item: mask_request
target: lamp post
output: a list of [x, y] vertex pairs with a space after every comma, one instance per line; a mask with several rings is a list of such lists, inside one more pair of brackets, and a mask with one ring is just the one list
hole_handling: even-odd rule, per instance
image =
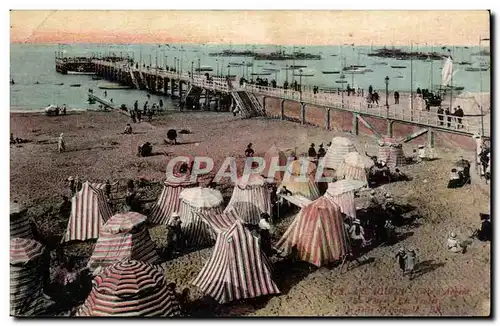
[[340, 76], [342, 88], [341, 96], [342, 106], [343, 108], [344, 104], [344, 83], [345, 75], [342, 73]]
[[192, 61], [191, 70], [191, 78], [192, 82], [194, 78], [194, 73], [193, 75], [194, 69], [194, 61]]
[[230, 74], [230, 67], [231, 67], [228, 63], [227, 68], [227, 75], [229, 78]]
[[200, 75], [201, 71], [201, 60], [202, 59], [198, 58], [198, 75]]
[[389, 78], [387, 75], [384, 80], [385, 81], [386, 93], [386, 101], [387, 117], [389, 112], [389, 109], [388, 98], [389, 94], [388, 92]]
[[177, 70], [177, 62], [176, 64], [177, 60], [177, 57], [174, 57], [174, 70]]
[[302, 102], [302, 77], [303, 69], [299, 69], [299, 74], [300, 72], [299, 79], [299, 88], [300, 86], [299, 92], [300, 98], [300, 102]]

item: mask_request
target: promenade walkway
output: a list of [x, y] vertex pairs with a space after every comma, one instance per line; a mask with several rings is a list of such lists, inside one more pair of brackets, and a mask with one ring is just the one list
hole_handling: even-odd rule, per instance
[[375, 117], [391, 119], [425, 127], [431, 127], [451, 132], [470, 135], [482, 135], [489, 138], [491, 131], [489, 118], [477, 116], [464, 116], [460, 125], [456, 118], [452, 117], [449, 127], [445, 116], [443, 120], [439, 120], [437, 112], [425, 110], [425, 105], [422, 99], [414, 95], [413, 106], [409, 95], [401, 95], [399, 104], [394, 104], [393, 99], [389, 98], [389, 105], [385, 106], [385, 94], [380, 94], [380, 100], [378, 105], [368, 103], [365, 97], [340, 95], [336, 93], [319, 92], [315, 94], [310, 90], [302, 92], [269, 87], [259, 86], [252, 84], [236, 85], [225, 78], [213, 77], [210, 81], [203, 75], [175, 72], [159, 68], [141, 68], [137, 69], [127, 63], [94, 60], [94, 63], [131, 73], [138, 70], [145, 74], [154, 75], [159, 77], [180, 80], [198, 87], [219, 92], [228, 93], [245, 91], [259, 96], [270, 97], [299, 102], [304, 104], [347, 111]]

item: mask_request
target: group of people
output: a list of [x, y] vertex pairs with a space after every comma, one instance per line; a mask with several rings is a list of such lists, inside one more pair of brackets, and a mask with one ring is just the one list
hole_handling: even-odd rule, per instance
[[439, 123], [442, 127], [444, 124], [444, 119], [446, 115], [447, 127], [450, 128], [453, 120], [453, 125], [458, 129], [463, 128], [462, 120], [464, 116], [464, 112], [462, 108], [458, 105], [457, 107], [452, 109], [452, 111], [451, 112], [449, 108], [444, 109], [440, 106], [439, 106], [437, 111], [439, 122]]
[[[142, 110], [139, 109], [139, 104], [137, 99], [136, 102], [135, 100], [133, 109], [131, 109], [129, 113], [133, 123], [139, 122], [140, 123], [142, 119], [143, 115], [144, 116], [148, 117], [148, 120], [151, 121], [155, 113], [163, 110], [163, 101], [164, 100], [160, 99], [159, 104], [155, 103], [151, 106], [150, 107], [148, 101], [145, 101], [144, 105]], [[148, 98], [149, 100], [150, 96], [148, 93]]]

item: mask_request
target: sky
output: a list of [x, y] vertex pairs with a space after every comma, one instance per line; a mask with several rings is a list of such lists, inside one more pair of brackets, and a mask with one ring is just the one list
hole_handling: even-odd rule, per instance
[[13, 10], [10, 14], [11, 43], [116, 43], [120, 44], [147, 43], [209, 43], [307, 45], [337, 45], [345, 43], [360, 45], [407, 45], [411, 43], [425, 45], [479, 45], [479, 38], [489, 38], [490, 32], [489, 12], [484, 10], [467, 11], [324, 11], [303, 10], [299, 11], [160, 11], [25, 11]]

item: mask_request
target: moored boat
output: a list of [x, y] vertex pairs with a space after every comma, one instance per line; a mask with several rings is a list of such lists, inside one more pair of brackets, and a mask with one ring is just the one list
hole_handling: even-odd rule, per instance
[[391, 65], [391, 69], [392, 68], [398, 69], [407, 68], [407, 66], [397, 65]]

